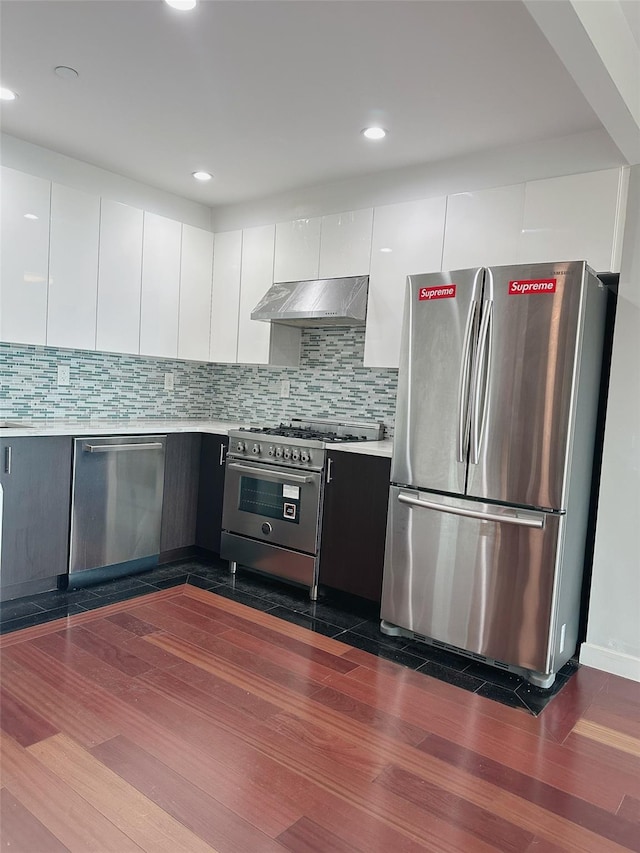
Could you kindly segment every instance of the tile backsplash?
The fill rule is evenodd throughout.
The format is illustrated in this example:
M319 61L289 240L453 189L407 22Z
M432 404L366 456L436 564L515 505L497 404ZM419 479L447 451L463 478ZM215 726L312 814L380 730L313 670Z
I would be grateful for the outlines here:
M270 423L294 416L378 420L384 422L390 435L393 429L397 380L397 370L363 368L364 331L360 329L303 329L300 368L202 363L25 345L0 344L0 418L42 419L47 418L95 419L144 418L215 418L244 421L255 424ZM57 365L69 366L70 385L57 385ZM174 374L174 391L164 391L164 375L167 371ZM281 397L282 380L289 380L290 397Z

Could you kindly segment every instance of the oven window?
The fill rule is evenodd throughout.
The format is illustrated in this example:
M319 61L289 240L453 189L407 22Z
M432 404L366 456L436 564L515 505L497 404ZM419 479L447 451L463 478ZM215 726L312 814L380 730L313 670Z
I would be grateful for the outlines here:
M300 488L297 486L249 477L241 475L239 494L239 510L246 512L299 524L300 506Z

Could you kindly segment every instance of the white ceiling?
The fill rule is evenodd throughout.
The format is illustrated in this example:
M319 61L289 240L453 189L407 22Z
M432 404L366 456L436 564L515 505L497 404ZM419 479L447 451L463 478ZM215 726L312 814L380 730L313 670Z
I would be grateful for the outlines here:
M399 167L426 163L506 145L536 141L596 129L602 125L520 0L201 0L193 13L178 13L159 0L2 0L0 7L0 81L20 93L18 101L2 104L2 129L6 133L213 207L307 186ZM358 131L374 122L389 128L388 138L379 144L365 141ZM53 71L57 65L68 65L80 72L77 81L61 80ZM211 170L216 179L203 186L190 177L195 169Z

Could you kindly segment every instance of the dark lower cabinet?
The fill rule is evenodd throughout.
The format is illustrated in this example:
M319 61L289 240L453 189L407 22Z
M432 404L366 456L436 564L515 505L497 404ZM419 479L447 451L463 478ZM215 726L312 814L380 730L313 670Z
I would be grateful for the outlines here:
M319 584L379 602L381 598L382 579L390 474L390 458L330 450L328 454L328 472L324 503L319 572Z
M226 452L228 448L228 437L216 435L202 434L202 440L200 458L199 491L197 510L196 533L195 543L198 547L219 554L221 534Z
M67 573L68 561L70 510L72 438L64 436L7 438L0 440L0 484L2 488L2 528L0 584L2 598L10 598L44 589L54 589L56 577Z
M162 554L194 546L196 539L196 531L201 445L201 435L188 433L167 434L165 452L165 466L160 549Z

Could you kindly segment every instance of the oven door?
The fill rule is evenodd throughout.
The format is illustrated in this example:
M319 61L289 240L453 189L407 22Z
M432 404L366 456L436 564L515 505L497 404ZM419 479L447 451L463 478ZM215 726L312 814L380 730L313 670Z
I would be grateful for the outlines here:
M249 464L228 457L226 465L222 528L226 531L276 545L312 554L316 554L322 477L320 472L282 468L258 463Z

